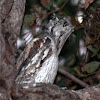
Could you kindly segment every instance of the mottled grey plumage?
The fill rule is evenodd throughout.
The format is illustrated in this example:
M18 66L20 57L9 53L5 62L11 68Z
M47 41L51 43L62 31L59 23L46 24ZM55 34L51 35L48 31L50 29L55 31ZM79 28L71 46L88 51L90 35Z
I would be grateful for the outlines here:
M20 84L24 87L28 87L28 85L42 82L43 83L53 83L56 75L57 74L58 66L58 56L66 40L72 32L74 28L69 19L64 17L62 18L54 16L49 22L47 25L47 29L45 29L44 33L46 34L37 38L35 38L30 42L22 53L17 62L17 66L19 69L15 82L16 84Z

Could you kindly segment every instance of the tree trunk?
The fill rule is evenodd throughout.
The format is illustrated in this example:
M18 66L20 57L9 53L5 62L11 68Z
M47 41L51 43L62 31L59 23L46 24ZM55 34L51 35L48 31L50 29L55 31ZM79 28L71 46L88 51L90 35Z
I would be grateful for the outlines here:
M15 62L15 53L17 49L16 50L17 36L19 35L24 13L25 5L25 0L0 0L0 100L7 100L8 97L10 93L11 89L13 85L15 75L16 71Z

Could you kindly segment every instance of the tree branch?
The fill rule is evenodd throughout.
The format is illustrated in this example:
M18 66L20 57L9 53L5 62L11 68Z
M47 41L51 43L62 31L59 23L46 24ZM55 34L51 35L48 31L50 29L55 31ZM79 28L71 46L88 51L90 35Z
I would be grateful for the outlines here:
M84 87L88 87L89 85L80 80L66 71L65 71L61 69L59 69L58 72L59 72L67 77L71 79L75 82Z
M38 84L37 84L33 86L30 86L30 88L23 89L20 87L16 87L15 91L14 89L12 95L14 100L99 100L100 98L100 85L95 86L80 90L76 91L72 90L64 90L55 85L51 84L47 84L42 83Z

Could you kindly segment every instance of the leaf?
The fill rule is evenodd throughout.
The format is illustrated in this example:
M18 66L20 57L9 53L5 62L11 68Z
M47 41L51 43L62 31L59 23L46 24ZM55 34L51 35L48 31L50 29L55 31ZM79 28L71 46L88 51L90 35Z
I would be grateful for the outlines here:
M24 17L23 28L28 26L30 24L28 23L32 23L34 19L34 15L32 14L28 14L30 15L25 15Z
M94 61L92 62L91 62L87 64L83 67L83 71L86 71L88 73L92 73L97 70L100 65L100 62Z
M41 0L41 3L45 8L50 9L51 6L53 2L53 0Z
M96 56L98 53L100 49L100 45L93 54L92 57Z
M88 45L87 47L90 51L95 52L96 51L95 47L94 49L92 45Z
M87 77L85 76L87 75L83 74L82 73L79 66L78 66L74 68L75 72L77 73L78 77Z
M96 0L86 0L85 3L84 8L87 9L91 3L92 3Z

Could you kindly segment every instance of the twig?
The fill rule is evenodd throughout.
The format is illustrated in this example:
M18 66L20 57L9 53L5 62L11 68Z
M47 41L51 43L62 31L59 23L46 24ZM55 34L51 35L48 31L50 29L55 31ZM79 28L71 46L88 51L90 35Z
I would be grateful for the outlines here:
M56 9L52 11L47 13L47 14L42 17L42 21L47 17L52 14L63 9L66 4L69 0L66 0L63 5L59 8Z
M89 85L82 81L77 78L66 71L65 71L61 69L59 69L58 72L73 80L75 82L79 84L83 87L89 87Z

